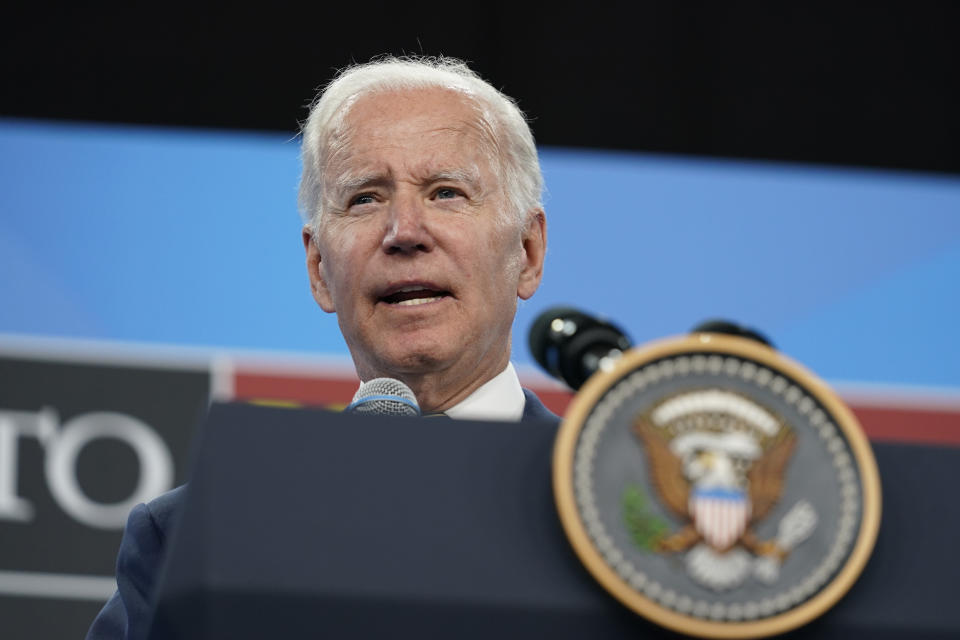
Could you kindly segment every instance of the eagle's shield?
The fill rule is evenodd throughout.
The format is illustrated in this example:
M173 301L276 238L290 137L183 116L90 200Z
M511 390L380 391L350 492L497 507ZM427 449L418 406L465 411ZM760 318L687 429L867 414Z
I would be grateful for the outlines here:
M751 515L751 504L745 492L737 489L713 488L707 489L695 488L690 492L689 503L689 511L696 529L703 537L706 542L717 551L724 551L731 547L745 531Z

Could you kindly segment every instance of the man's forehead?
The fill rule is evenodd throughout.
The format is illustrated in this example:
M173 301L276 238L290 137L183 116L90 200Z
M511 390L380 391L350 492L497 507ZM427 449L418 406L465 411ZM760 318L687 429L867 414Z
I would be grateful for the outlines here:
M423 181L446 178L477 182L482 180L485 168L497 173L493 160L497 157L497 146L493 137L493 130L473 101L458 92L441 89L418 89L406 91L376 92L354 101L331 142L327 168L327 183L342 187L396 177L400 173Z
M421 88L404 90L376 91L350 101L345 105L345 112L334 133L339 145L354 147L377 146L415 142L422 138L440 138L445 145L458 144L496 147L496 136L486 113L473 98L455 90L438 88Z

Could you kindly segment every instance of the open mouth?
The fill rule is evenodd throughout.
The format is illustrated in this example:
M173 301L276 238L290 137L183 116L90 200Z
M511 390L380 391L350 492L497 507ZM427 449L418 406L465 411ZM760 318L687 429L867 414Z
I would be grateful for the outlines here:
M416 306L436 302L446 297L450 296L450 292L446 291L427 288L421 285L403 287L391 293L380 298L380 301L393 305L404 306Z

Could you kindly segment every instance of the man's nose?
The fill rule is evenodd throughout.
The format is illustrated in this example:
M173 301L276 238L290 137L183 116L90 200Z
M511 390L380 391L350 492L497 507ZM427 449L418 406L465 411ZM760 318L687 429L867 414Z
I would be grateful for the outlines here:
M393 198L389 205L388 210L387 228L382 241L382 249L388 253L406 253L432 250L434 242L427 224L426 210L425 205L418 196L404 195Z

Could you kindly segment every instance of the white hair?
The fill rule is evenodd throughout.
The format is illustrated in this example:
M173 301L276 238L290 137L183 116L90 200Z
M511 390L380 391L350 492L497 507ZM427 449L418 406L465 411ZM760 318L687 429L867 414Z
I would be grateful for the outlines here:
M493 147L499 150L501 158L491 158L495 167L499 166L503 189L511 210L509 218L521 224L526 213L540 207L543 182L533 136L524 115L513 100L490 85L459 59L444 57L410 57L398 58L390 56L342 69L312 103L309 115L302 129L301 161L303 167L298 197L300 214L304 223L310 225L316 238L325 207L323 187L326 165L332 152L331 143L349 110L359 97L379 91L393 91L438 88L461 92L475 104L480 116L491 124L495 138Z

